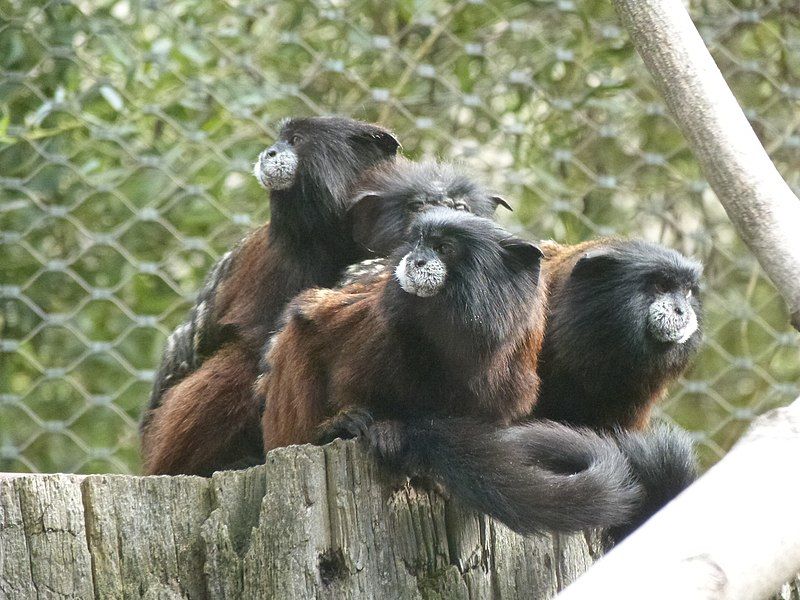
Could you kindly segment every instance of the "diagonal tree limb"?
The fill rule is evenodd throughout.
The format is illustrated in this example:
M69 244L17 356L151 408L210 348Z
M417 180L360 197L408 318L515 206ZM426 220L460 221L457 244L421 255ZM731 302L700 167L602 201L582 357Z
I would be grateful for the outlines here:
M780 175L759 141L703 42L681 0L613 0L615 7L673 116L695 154L705 175L737 230L788 304L793 326L800 332L800 201Z
M800 401L799 397L793 404L769 412L754 420L749 431L719 463L604 557L585 574L558 596L558 600L617 599L746 600L767 598L800 570L800 513L797 509L800 480L796 476L800 451Z

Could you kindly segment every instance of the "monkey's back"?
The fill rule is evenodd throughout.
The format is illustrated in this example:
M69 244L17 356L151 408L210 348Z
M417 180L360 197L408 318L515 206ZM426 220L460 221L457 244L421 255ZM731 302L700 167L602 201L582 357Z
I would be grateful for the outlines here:
M424 337L408 338L413 332L398 330L385 313L382 297L394 274L385 272L379 276L338 289L315 289L306 291L293 300L285 314L283 328L273 337L264 361L264 373L256 385L256 393L266 403L262 419L265 450L292 444L314 442L321 423L339 412L355 408L366 408L379 418L401 418L435 416L468 416L485 418L489 422L507 424L521 419L530 413L536 400L539 380L535 369L543 335L544 289L540 291L531 313L532 328L476 369L456 371L439 362Z

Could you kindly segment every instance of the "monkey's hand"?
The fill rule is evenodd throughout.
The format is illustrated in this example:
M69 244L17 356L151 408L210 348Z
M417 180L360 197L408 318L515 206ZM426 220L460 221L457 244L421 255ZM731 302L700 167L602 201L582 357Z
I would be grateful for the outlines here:
M400 488L409 480L413 486L434 491L445 497L450 497L449 493L441 483L430 476L426 470L416 461L413 453L409 451L409 425L403 421L391 419L378 419L368 410L361 407L342 411L322 424L318 430L317 443L322 444L328 443L336 438L347 439L358 437L365 443L380 465L386 469L385 475L390 485Z
M403 460L407 453L408 437L406 426L402 421L394 420L378 420L370 427L367 433L371 449L381 463L401 468Z
M405 425L401 421L386 419L377 421L372 412L364 408L354 408L344 410L323 422L317 429L316 444L326 444L337 438L344 439L361 438L366 441L372 451L380 462L397 468L401 468L406 453L407 443L407 434Z
M374 422L374 418L372 414L369 410L359 407L355 408L343 410L332 417L322 422L318 427L315 442L320 445L327 444L338 438L343 439L350 439L358 437L369 439L369 431L371 426Z

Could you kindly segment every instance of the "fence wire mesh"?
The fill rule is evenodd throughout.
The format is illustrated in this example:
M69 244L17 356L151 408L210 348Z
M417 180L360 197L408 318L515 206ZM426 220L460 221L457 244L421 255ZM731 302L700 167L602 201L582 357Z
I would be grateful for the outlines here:
M248 173L256 154L274 138L276 125L284 116L337 113L382 122L396 131L410 157L435 156L463 161L517 207L506 225L532 235L570 242L605 234L637 235L666 243L705 261L706 337L701 357L663 403L663 415L695 433L706 465L723 454L753 416L800 394L797 336L789 330L783 302L737 238L662 103L607 0L322 1L82 1L0 0L0 471L137 472L137 425L167 333L181 321L207 269L249 226L268 219L268 199ZM692 1L691 14L762 141L794 190L800 189L800 14L795 1Z

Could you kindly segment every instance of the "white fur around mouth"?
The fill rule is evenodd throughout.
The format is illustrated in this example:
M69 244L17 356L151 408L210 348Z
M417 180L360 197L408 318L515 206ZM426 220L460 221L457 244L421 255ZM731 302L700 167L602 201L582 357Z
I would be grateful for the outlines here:
M684 323L678 323L679 318L673 314L671 306L665 301L657 300L650 305L648 320L648 327L653 337L662 342L682 344L689 340L698 328L697 318L693 309L688 306L689 314Z
M429 260L425 265L418 267L408 260L409 255L405 255L395 269L395 275L402 289L410 294L425 298L436 295L444 285L446 277L446 268L443 262L438 259Z
M253 167L253 173L261 186L268 190L281 190L289 188L293 183L297 168L298 160L296 154L290 150L283 151L272 157L266 156L266 150L259 154L259 156Z
M267 182L263 177L261 167L261 154L258 159L253 165L253 174L254 176L262 187L268 190L271 189Z
M696 314L692 310L688 323L684 327L681 333L681 335L676 341L676 343L681 344L685 343L696 332L698 328L698 324Z

